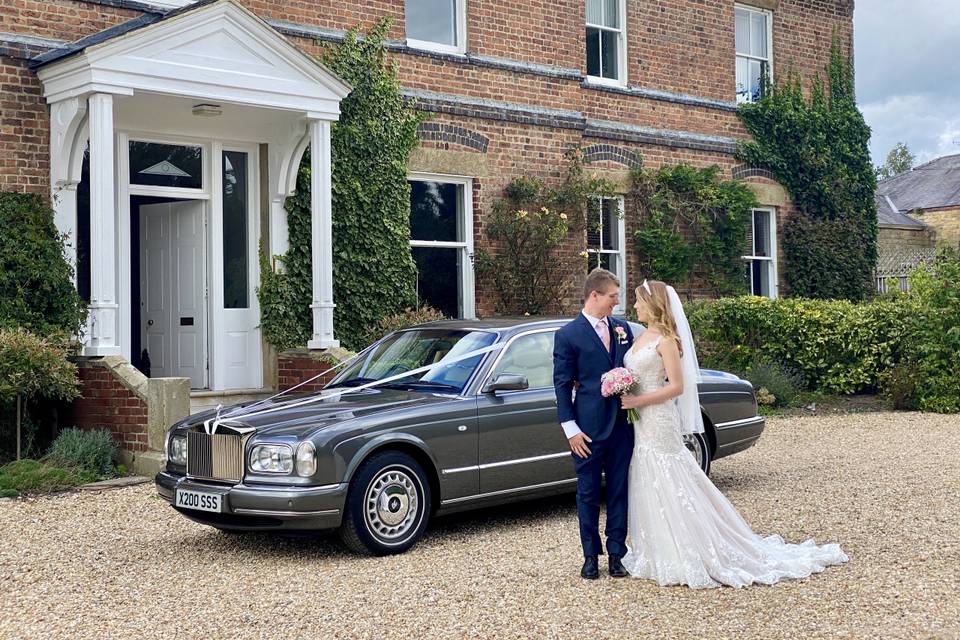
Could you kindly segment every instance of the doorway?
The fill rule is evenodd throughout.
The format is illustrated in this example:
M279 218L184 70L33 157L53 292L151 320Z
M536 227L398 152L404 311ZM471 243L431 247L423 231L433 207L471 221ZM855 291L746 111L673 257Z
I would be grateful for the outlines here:
M132 260L132 348L134 364L149 377L188 377L192 389L203 389L209 386L207 335L207 283L205 251L206 204L204 200L177 199L145 196L130 196Z

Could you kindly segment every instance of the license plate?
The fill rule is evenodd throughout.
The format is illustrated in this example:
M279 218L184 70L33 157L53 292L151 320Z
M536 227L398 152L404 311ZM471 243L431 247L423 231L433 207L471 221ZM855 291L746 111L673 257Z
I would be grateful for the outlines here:
M219 512L223 511L223 495L189 490L178 489L176 493L176 498L175 505L178 507L213 512Z

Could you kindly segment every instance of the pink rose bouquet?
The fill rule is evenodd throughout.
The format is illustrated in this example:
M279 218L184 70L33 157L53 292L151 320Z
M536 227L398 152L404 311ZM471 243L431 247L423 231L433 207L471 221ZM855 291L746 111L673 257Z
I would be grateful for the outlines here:
M628 369L624 367L619 367L606 372L601 378L601 393L604 397L619 396L631 392L638 383L633 373ZM638 421L638 415L635 409L627 409L628 420L632 423Z

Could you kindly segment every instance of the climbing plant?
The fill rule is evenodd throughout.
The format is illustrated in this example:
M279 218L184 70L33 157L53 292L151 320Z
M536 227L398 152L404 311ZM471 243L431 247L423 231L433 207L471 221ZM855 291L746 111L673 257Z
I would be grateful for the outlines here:
M872 273L876 260L877 221L874 200L876 181L868 150L870 131L856 105L853 66L835 38L827 70L827 87L818 76L812 83L808 97L804 94L801 77L793 72L776 88L769 85L758 103L740 105L738 115L754 139L739 144L736 158L752 166L769 170L789 193L798 211L787 219L783 231L782 247L785 260L785 278L791 294L802 297L863 299L873 292Z
M756 196L743 182L721 179L718 165L700 169L684 164L677 164L654 170L638 167L631 170L630 208L637 217L634 245L638 260L639 276L657 279L683 286L705 288L717 295L741 293L745 288L743 254L752 208L756 206Z
M615 185L608 180L585 172L582 150L576 146L566 153L567 171L559 184L549 185L539 178L517 177L507 185L502 196L494 202L489 220L485 223L485 231L492 244L491 251L479 248L476 253L476 272L489 284L496 295L496 314L535 315L560 311L571 281L571 266L577 263L562 254L571 233L582 233L592 221L587 219L592 199L614 195Z
M352 92L340 103L340 118L331 129L333 224L334 323L336 336L347 349L362 348L362 336L381 319L415 305L416 268L409 249L410 194L406 171L408 156L417 143L417 128L423 116L403 102L395 65L386 62L384 43L391 21L382 19L363 37L353 28L341 44L327 46L321 61L352 87ZM268 273L275 266L262 259L263 283L259 290L264 336L277 347L303 346L311 334L310 164L306 155L299 170L296 194L286 202L290 251L278 260L283 272Z

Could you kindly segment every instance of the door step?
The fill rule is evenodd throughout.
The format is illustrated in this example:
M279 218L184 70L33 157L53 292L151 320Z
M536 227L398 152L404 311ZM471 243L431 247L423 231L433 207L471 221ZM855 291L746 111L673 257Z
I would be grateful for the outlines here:
M191 414L195 414L221 405L225 408L236 404L264 399L276 394L276 390L268 389L236 389L215 391L205 390L192 390L190 396Z

